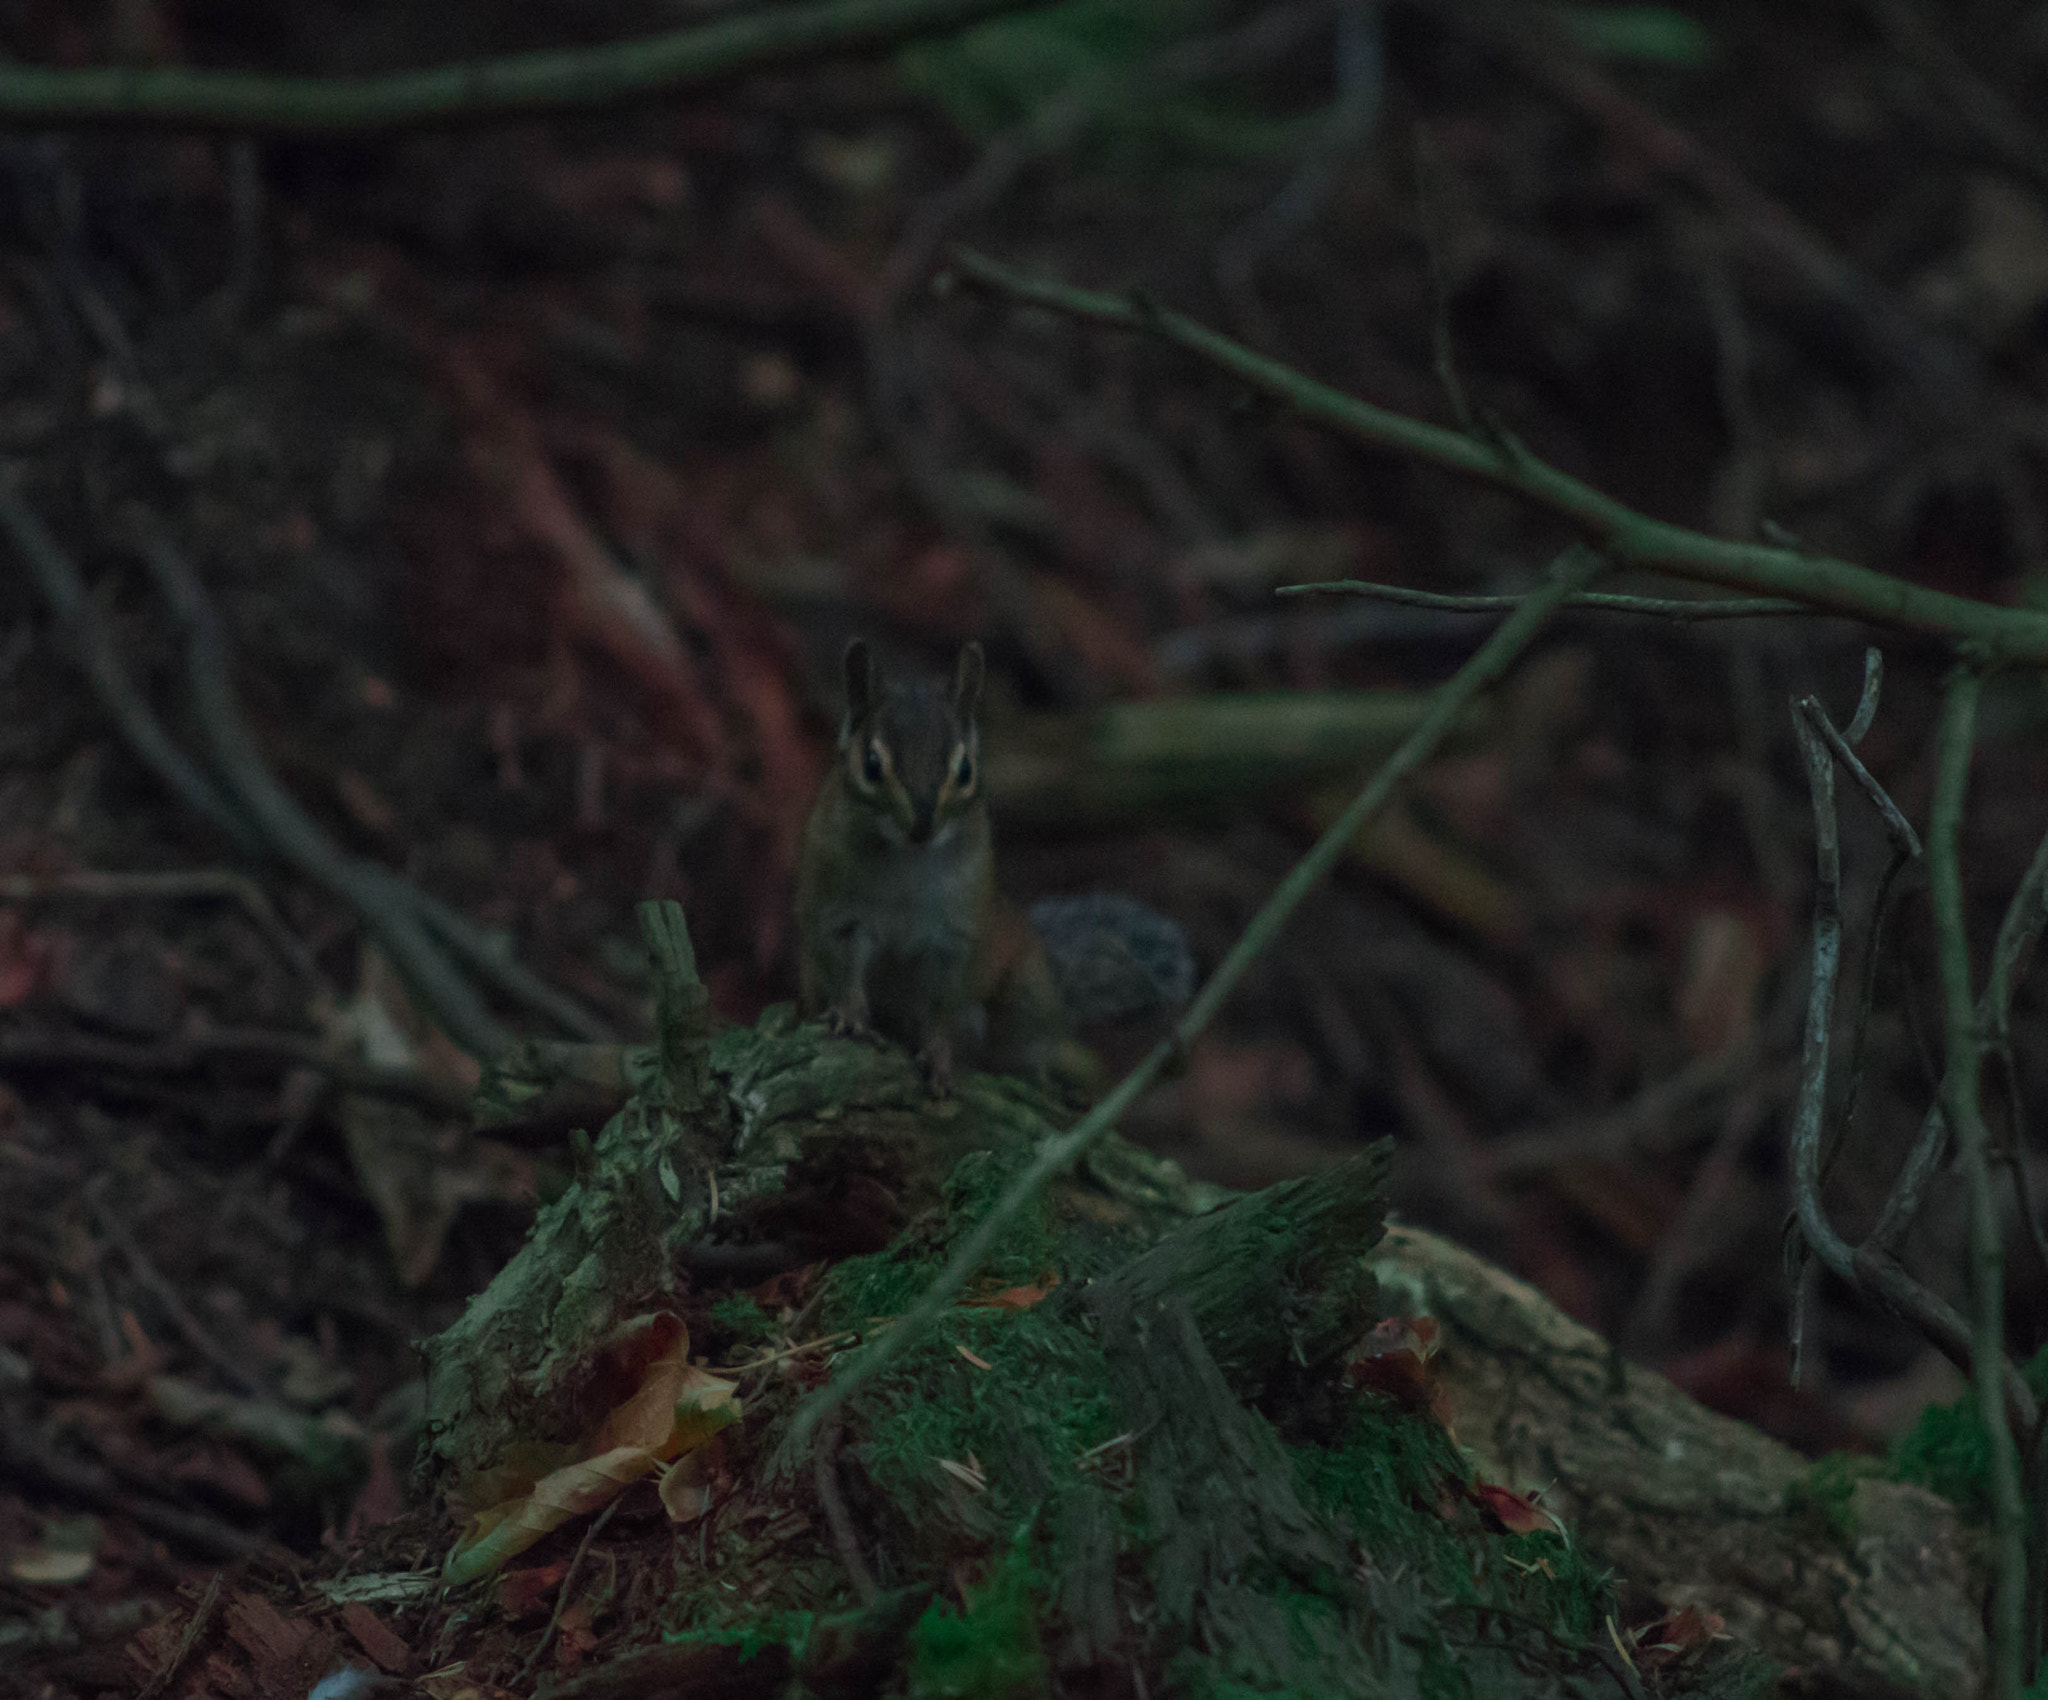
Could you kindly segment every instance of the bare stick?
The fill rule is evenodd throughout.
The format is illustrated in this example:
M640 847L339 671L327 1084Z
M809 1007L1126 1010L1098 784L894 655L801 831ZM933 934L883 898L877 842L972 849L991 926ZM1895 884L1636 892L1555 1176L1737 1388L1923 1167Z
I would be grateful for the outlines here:
M1070 1130L1044 1142L1036 1158L957 1247L947 1266L899 1321L806 1401L797 1414L786 1446L800 1456L828 1419L922 1338L990 1255L1000 1237L1047 1184L1088 1150L1206 1026L1253 962L1265 951L1299 904L1344 854L1360 830L1384 808L1401 782L1424 762L1480 693L1496 682L1533 640L1557 607L1602 571L1605 563L1590 550L1574 548L1558 559L1548 582L1536 590L1435 693L1423 719L1311 849L1282 880L1167 1036Z
M1810 982L1798 1095L1791 1138L1796 1217L1804 1244L1836 1274L1855 1284L1855 1253L1828 1220L1820 1197L1821 1153L1835 997L1841 946L1839 838L1833 757L1801 704L1793 714L1794 730L1807 771L1815 828L1816 875ZM1791 1379L1798 1386L1802 1365L1804 1311L1795 1255L1790 1323Z
M137 756L180 798L242 848L255 847L256 835L219 788L175 745L134 683L92 605L77 569L9 479L0 476L0 525L25 561L58 621L60 634L93 689Z
M2048 919L2048 836L2044 836L2003 918L1994 948L1991 974L1979 1006L1979 1018L1996 1042L2009 1043L2010 1003L2021 968L2030 957ZM1894 1253L1918 1212L1925 1190L1946 1157L1948 1130L1939 1099L1929 1108L1909 1157L1866 1243L1874 1252Z
M1417 122L1414 133L1414 169L1417 201L1432 297L1432 362L1434 374L1448 401L1460 431L1469 436L1477 436L1476 423L1457 367L1450 324L1449 283L1443 257L1442 200L1442 163L1427 125Z
M12 1029L0 1031L0 1070L61 1069L139 1075L179 1074L234 1061L271 1061L323 1075L340 1089L369 1096L408 1099L440 1115L467 1120L471 1109L470 1095L459 1086L416 1069L381 1067L329 1054L316 1039L297 1034L245 1028L220 1028L196 1031L155 1043L137 1043L92 1034Z
M189 673L200 722L216 763L239 803L279 855L350 902L380 940L411 987L454 1041L479 1059L500 1055L511 1042L472 987L452 966L422 928L410 905L392 897L394 877L341 851L272 776L248 731L235 701L224 632L202 586L184 560L161 538L145 539L142 553L158 586L186 630Z
M231 869L180 869L159 871L79 870L53 875L0 877L0 901L22 903L69 898L110 901L222 897L239 903L265 937L303 978L317 987L326 988L327 981L304 942L287 925L261 887L253 879Z
M975 252L954 250L955 275L1021 301L1118 328L1149 332L1210 362L1252 388L1364 444L1398 452L1522 496L1579 526L1618 567L1646 568L1765 595L1798 597L1816 608L1915 631L1982 642L1997 659L2048 664L2048 614L2000 607L1932 590L1839 559L1789 548L1732 542L1645 516L1533 455L1517 443L1478 439L1373 405L1327 386L1159 305L1032 278Z
M245 1393L262 1397L268 1390L236 1358L222 1347L192 1312L177 1291L138 1244L131 1230L101 1199L98 1185L87 1188L93 1212L103 1234L118 1247L139 1281L152 1293L177 1331L194 1351Z
M1808 615L1825 612L1807 604L1782 598L1714 599L1653 598L1613 593L1588 592L1567 601L1565 609L1589 609L1668 619L1684 623L1715 620ZM1318 593L1343 593L1386 602L1453 613L1507 613L1523 600L1520 594L1455 595L1354 579L1280 586L1274 594L1290 597Z
M523 965L511 953L508 946L449 905L394 874L387 874L395 901L408 902L425 927L478 974L507 995L580 1038L599 1043L613 1041L617 1035L607 1024L589 1013L578 1002Z
M1816 698L1809 695L1800 700L1798 708L1833 755L1863 790L1878 810L1892 838L1904 855L1915 860L1922 858L1922 845L1918 834L1885 789L1868 770L1851 747L1851 740L1835 729Z
M1842 735L1848 746L1860 744L1874 722L1879 704L1884 671L1882 650L1874 646L1866 648L1864 681L1858 704L1849 726Z
M880 1596L879 1588L863 1556L837 1478L839 1444L843 1430L843 1411L834 1411L820 1439L814 1459L813 1482L839 1554L857 1598L863 1606L872 1605Z
M176 66L61 69L10 63L0 67L0 126L44 130L70 126L236 131L304 135L362 134L606 108L665 95L719 78L827 54L867 51L921 34L950 30L1020 7L1024 0L815 0L757 8L740 15L637 39L366 77L307 78Z
M1985 1031L1971 997L1969 953L1958 843L1984 671L1967 662L1953 670L1947 687L1938 730L1938 767L1930 823L1928 862L1945 1013L1946 1064L1941 1096L1944 1113L1955 1136L1969 1194L1970 1289L1973 1323L1973 1378L1989 1450L1996 1577L1991 1628L1994 1686L1998 1700L2018 1700L2022 1685L2027 1576L2023 1500L2016 1449L2002 1392L2005 1367L2003 1253L1998 1206L1980 1097Z
M516 1682L523 1686L553 1640L590 1546L623 1501L621 1495L608 1502L586 1529L557 1589L554 1606L548 1625L522 1665Z

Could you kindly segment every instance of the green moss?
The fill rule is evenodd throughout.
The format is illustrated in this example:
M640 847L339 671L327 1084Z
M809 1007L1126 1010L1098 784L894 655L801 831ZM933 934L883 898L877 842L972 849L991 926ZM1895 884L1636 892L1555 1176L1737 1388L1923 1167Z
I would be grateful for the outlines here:
M1911 1431L1895 1446L1891 1460L1892 1478L1922 1484L1952 1501L1964 1514L1981 1519L1989 1518L1989 1451L1976 1394L1969 1390L1954 1403L1928 1406ZM2048 1397L2048 1347L2043 1347L2021 1370L2037 1397Z
M1836 1542L1847 1542L1853 1535L1852 1501L1857 1482L1884 1474L1884 1466L1879 1460L1836 1452L1817 1460L1786 1490L1785 1505L1788 1514L1819 1524Z
M955 1244L991 1210L1012 1179L1035 1155L1029 1149L972 1151L957 1164L943 1187L943 1208L937 1220L917 1223L881 1252L841 1261L828 1275L822 1315L828 1327L859 1329L909 1310L944 1266ZM1031 1284L1060 1266L1059 1247L1042 1200L1008 1227L977 1280L978 1287Z
M1615 1609L1609 1575L1589 1565L1575 1544L1555 1531L1503 1536L1480 1532L1444 1513L1454 1510L1473 1472L1443 1428L1425 1417L1364 1401L1333 1447L1297 1449L1294 1457L1304 1498L1345 1522L1383 1574L1403 1570L1421 1574L1432 1592L1447 1601L1489 1608L1537 1622L1565 1642L1585 1643L1603 1634L1605 1617Z
M970 134L986 136L1039 115L1064 96L1098 83L1123 83L1174 42L1220 27L1227 11L1214 0L1068 0L1059 4L991 20L974 28L905 48L896 59L904 80ZM1229 159L1283 158L1312 139L1329 120L1323 112L1269 115L1226 86L1104 100L1093 131L1116 160L1133 163L1166 154Z
M733 1646L739 1648L743 1662L772 1647L788 1647L799 1659L815 1620L815 1614L801 1611L779 1611L763 1615L749 1622L730 1627L706 1628L664 1634L663 1641L670 1645Z
M892 1692L927 1700L1009 1700L1046 1693L1055 1657L1098 1607L1112 1612L1114 1657L1140 1660L1161 1691L1230 1700L1298 1694L1328 1700L1412 1694L1419 1700L1532 1700L1562 1691L1559 1673L1594 1669L1614 1605L1610 1584L1562 1534L1489 1534L1465 1501L1471 1466L1439 1424L1368 1398L1354 1402L1333 1441L1288 1446L1294 1497L1322 1534L1291 1550L1287 1537L1187 1541L1211 1490L1206 1476L1175 1477L1141 1435L1131 1450L1112 1444L1132 1419L1087 1307L1067 1291L1130 1253L1121 1228L1088 1221L1053 1198L1008 1231L985 1277L992 1286L1035 1284L1055 1270L1068 1287L1030 1311L957 1305L853 1404L841 1453L850 1509L895 1561L888 1581L905 1607L891 1630L854 1609L844 1564L820 1518L796 1533L720 1518L709 1563L680 1556L668 1624L719 1644L788 1647L801 1674L807 1655L830 1667L828 1623L855 1623L902 1671ZM943 1187L943 1201L880 1255L844 1261L827 1275L819 1326L865 1328L906 1311L1031 1154L1024 1143L963 1158ZM997 1559L963 1610L944 1601L960 1563ZM715 1306L711 1322L739 1334L766 1321L747 1300ZM1174 1566L1192 1608L1185 1622L1161 1607ZM1689 1693L1744 1693L1731 1662L1718 1683L1687 1681ZM777 1446L773 1425L751 1438L764 1465ZM1253 1409L1246 1422L1271 1436Z
M710 1316L713 1325L724 1333L730 1346L737 1348L753 1345L772 1339L776 1332L775 1323L761 1308L756 1301L745 1293L736 1293L720 1300L711 1307Z
M934 1601L912 1631L908 1691L913 1700L1019 1700L1046 1692L1049 1668L1040 1635L1030 1567L1015 1551L959 1613L944 1601Z

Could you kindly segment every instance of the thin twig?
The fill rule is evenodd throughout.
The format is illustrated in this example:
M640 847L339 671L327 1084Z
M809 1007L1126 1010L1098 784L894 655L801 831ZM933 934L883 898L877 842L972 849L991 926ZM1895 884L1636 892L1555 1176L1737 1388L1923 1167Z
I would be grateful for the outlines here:
M1217 242L1212 263L1216 281L1240 328L1253 340L1271 344L1275 339L1257 291L1259 262L1307 226L1330 196L1346 159L1366 147L1380 115L1384 82L1384 56L1378 0L1341 0L1336 12L1333 48L1335 97L1323 113L1319 133L1307 147L1279 191Z
M487 1059L504 1053L511 1038L490 1014L475 989L457 972L425 932L410 903L394 896L395 877L340 850L272 775L245 724L236 703L225 634L209 598L189 565L163 538L151 536L142 540L141 552L162 595L186 632L188 669L195 707L216 767L240 805L277 854L348 901L365 920L417 996L454 1041L475 1056Z
M607 108L666 95L713 80L829 54L869 51L921 34L953 30L1018 7L1027 0L802 0L636 39L362 77L294 77L169 65L62 69L15 63L0 66L0 126L38 130L75 126L174 129L310 135L363 134Z
M622 1503L623 1494L612 1499L595 1517L586 1529L557 1589L554 1606L548 1625L527 1656L514 1685L523 1688L540 1660L554 1639L580 1569L593 1541Z
M1979 1004L1979 1019L1996 1044L2009 1044L2010 1003L2020 974L2048 921L2048 835L2044 835L2005 913L1994 946L1990 976ZM1940 1168L1947 1152L1948 1128L1938 1097L1928 1110L1909 1156L1865 1245L1886 1255L1896 1251L1917 1215L1926 1188Z
M1938 86L1940 115L1961 124L1995 152L2004 163L2042 186L2048 186L2048 138L2034 128L2002 91L1979 75L1946 39L1936 32L1908 0L1865 0L1865 7L1894 51L1917 67Z
M1901 891L1900 876L1911 865L1911 858L1896 848L1873 898L1870 926L1859 983L1857 1005L1852 1026L1843 1104L1834 1119L1821 1158L1819 1176L1822 1186L1828 1181L1851 1128L1860 1092L1870 1020L1875 1007L1878 975L1884 940L1892 910Z
M2017 1700L2027 1673L2023 1668L2026 1598L2025 1508L2013 1431L2002 1390L2006 1372L2004 1274L2000 1216L1980 1098L1985 1031L1973 999L1958 845L1984 670L1967 661L1957 666L1948 682L1937 735L1938 765L1930 822L1928 865L1945 1014L1945 1070L1940 1099L1962 1162L1969 1200L1969 1285L1973 1320L1972 1369L1987 1444L1996 1570L1991 1625L1994 1690L1999 1700Z
M597 1044L616 1040L616 1032L566 994L523 965L511 954L509 946L444 902L395 875L386 875L392 886L394 900L409 902L426 928L489 983L577 1037Z
M264 1396L269 1390L216 1341L137 1242L130 1228L102 1201L96 1187L90 1193L92 1211L102 1233L118 1247L139 1281L152 1293L174 1327L191 1348L248 1395Z
M66 1068L148 1075L184 1073L233 1060L271 1061L316 1071L342 1090L378 1097L409 1099L441 1115L466 1119L471 1111L470 1095L461 1087L416 1069L379 1066L329 1054L318 1040L303 1035L260 1029L230 1027L202 1029L157 1042L140 1043L84 1033L12 1029L0 1030L0 1069Z
M57 620L61 636L102 703L138 757L184 802L245 850L258 844L256 834L221 790L173 742L134 683L95 610L75 565L60 547L9 478L0 473L0 525L28 567Z
M177 748L129 679L110 638L92 610L75 567L8 481L0 477L0 527L13 539L69 633L95 692L138 754L176 794L248 850L274 852L343 896L379 936L432 1013L458 1042L478 1056L492 1055L508 1041L474 992L432 942L434 933L502 990L584 1038L609 1038L604 1024L511 958L485 931L381 866L343 854L271 776L240 718L229 677L225 637L209 599L188 566L159 536L146 539L140 548L157 584L187 625L189 670L202 725L227 784L206 775ZM290 935L279 921L265 928L283 949ZM258 891L251 912L276 917ZM310 968L312 959L298 946L293 959Z
M860 1550L858 1540L837 1479L839 1445L843 1431L843 1411L834 1410L818 1440L813 1467L813 1483L844 1568L862 1606L872 1606L881 1592Z
M125 1491L110 1468L49 1449L20 1422L0 1414L0 1470L11 1483L42 1489L67 1501L125 1517L188 1552L224 1563L247 1561L263 1553L268 1543L261 1537L204 1512L170 1503L146 1491Z
M0 901L22 903L69 898L112 901L199 898L223 898L238 902L267 939L302 977L317 988L328 989L328 981L306 946L284 921L261 886L247 876L230 869L193 869L157 871L117 871L79 870L53 875L0 877Z
M2019 1084L2010 1035L2010 1004L2017 979L2024 973L2043 924L2048 924L2048 836L2044 836L2005 914L1994 945L1992 969L1978 1015L1991 1037L1991 1046L2000 1059L2010 1118L2007 1152L2021 1214L2044 1279L2048 1279L2048 1232L2030 1196L2025 1165L2027 1139L2024 1097Z
M1544 1173L1564 1163L1586 1159L1620 1159L1648 1143L1654 1133L1656 1152L1670 1152L1691 1135L1718 1098L1731 1087L1752 1077L1759 1066L1760 1048L1752 1034L1726 1050L1692 1060L1672 1074L1646 1086L1630 1102L1591 1118L1505 1134L1486 1143L1478 1158L1487 1175L1505 1180ZM1783 1071L1772 1069L1771 1079Z
M223 1591L223 1576L217 1570L208 1579L202 1592L182 1626L177 1641L138 1693L135 1700L154 1700L175 1678L210 1627Z
M858 1337L858 1331L847 1330L790 1345L783 1349L732 1366L715 1368L714 1374L729 1377L737 1377L758 1371L791 1358L835 1346Z
M866 1346L799 1409L786 1446L799 1456L825 1420L922 1338L991 1254L1001 1236L1047 1184L1086 1152L1207 1026L1249 967L1269 946L1296 908L1346 852L1360 830L1383 810L1400 784L1426 760L1474 700L1501 677L1535 638L1557 606L1603 571L1604 562L1592 551L1574 548L1559 558L1547 583L1537 589L1434 694L1423 719L1309 851L1282 880L1167 1036L1070 1130L1044 1142L1035 1158L956 1248L947 1265L895 1327Z
M2048 613L2006 608L1937 591L1831 557L1789 548L1732 542L1647 517L1509 442L1489 442L1376 406L1316 381L1160 305L1035 279L978 253L955 249L955 276L1030 304L1126 330L1145 331L1203 358L1253 388L1362 443L1389 449L1523 496L1578 525L1616 566L1652 569L1766 595L1797 597L1820 610L1983 644L1998 658L2035 664L2048 662Z
M1951 413L1963 415L1981 387L1981 361L1957 339L1940 333L1921 320L1887 284L1852 262L1794 210L1748 181L1733 165L1624 90L1581 56L1571 52L1526 7L1467 0L1439 14L1471 25L1522 72L1610 132L1655 167L1687 183L1721 212L1753 249L1769 257L1817 295L1833 303L1864 342Z
M1654 598L1613 593L1590 592L1570 599L1564 609L1588 609L1668 619L1680 622L1808 615L1824 612L1807 604L1781 598L1721 599ZM1280 586L1275 594L1290 597L1318 593L1350 594L1374 600L1452 613L1509 613L1522 601L1522 594L1461 595L1431 592L1355 579Z
M1921 859L1923 852L1919 835L1884 788L1868 770L1851 747L1851 741L1834 728L1816 697L1809 695L1799 700L1797 707L1833 755L1870 799L1881 815L1888 831L1904 855L1913 860Z
M1829 1057L1841 943L1839 838L1833 757L1807 714L1795 707L1792 724L1807 771L1814 819L1816 872L1808 1002L1798 1093L1791 1138L1797 1219L1804 1244L1842 1278L1854 1283L1855 1254L1827 1219L1820 1197L1820 1161L1827 1092ZM1797 1387L1802 1369L1804 1284L1798 1277L1796 1252L1793 1261L1790 1321L1791 1381Z
M1414 134L1414 170L1416 195L1431 291L1432 357L1433 372L1448 401L1460 431L1469 436L1477 436L1477 426L1457 367L1450 323L1449 283L1443 255L1444 232L1442 225L1442 163L1428 128L1418 121Z
M1849 725L1841 735L1848 746L1859 745L1874 723L1880 701L1884 671L1882 650L1874 646L1866 647L1864 659L1864 680L1857 707ZM1832 730L1831 724L1824 730Z

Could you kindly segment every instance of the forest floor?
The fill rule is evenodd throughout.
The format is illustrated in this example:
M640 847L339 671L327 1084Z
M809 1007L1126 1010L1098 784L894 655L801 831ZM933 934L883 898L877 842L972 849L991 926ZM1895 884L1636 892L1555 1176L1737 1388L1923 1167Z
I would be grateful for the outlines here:
M2024 122L2048 88L2048 10L1990 1L1946 10L1937 38L1902 4L1565 8L1561 34L1506 33L1486 6L1399 0L1261 8L1082 0L895 55L749 77L616 114L342 143L95 134L0 139L0 471L83 579L89 609L181 749L206 748L185 639L149 552L172 544L222 621L242 727L325 840L452 905L615 1037L645 1038L652 1018L633 905L679 898L719 1016L746 1022L796 989L790 896L797 831L833 741L840 650L857 633L937 669L970 637L989 649L991 744L1120 702L1308 691L1425 692L1484 635L1470 619L1361 601L1277 601L1279 585L1350 576L1450 592L1525 588L1565 539L1548 519L1256 405L1169 348L926 286L955 241L1090 288L1134 288L1382 406L1450 423L1456 387L1545 458L1653 515L1734 537L1782 530L1847 559L1996 603L2048 600L2048 135ZM476 1138L459 1106L475 1067L415 1010L355 907L292 860L236 842L139 762L28 570L0 580L0 1602L0 1658L49 1696L132 1692L131 1635L230 1561L288 1571L375 1536L399 1514L421 1399L416 1353L507 1260L571 1161L561 1140ZM1938 1354L1822 1281L1806 1302L1802 1382L1789 1381L1786 1142L1806 990L1812 827L1787 701L1811 691L1846 718L1871 634L1842 620L1673 624L1562 621L1473 732L1427 768L1400 815L1317 894L1126 1133L1205 1180L1244 1189L1330 1165L1391 1133L1395 1210L1479 1248L1698 1398L1811 1452L1882 1450L1960 1383ZM1177 918L1212 966L1341 797L1356 763L1321 753L1185 796L1024 790L999 822L1002 881L1017 897L1122 890ZM131 57L341 73L674 26L675 5L145 4L14 9L0 54L71 65ZM1939 1014L1924 891L1905 895L1877 972L1851 1161L1831 1181L1839 1218L1867 1222L1925 1111ZM2048 819L2048 698L2018 675L1990 690L1963 852L1980 954ZM1923 821L1940 654L1899 640L1864 759ZM2041 994L2021 992L2007 1118L2048 1122ZM1932 1285L1960 1292L1961 1187L1938 1193L1909 1252ZM2048 1265L2015 1234L2012 1347L2048 1339ZM1883 861L1881 824L1849 815L1845 909L1861 928ZM565 1036L514 998L493 1006L509 1028Z

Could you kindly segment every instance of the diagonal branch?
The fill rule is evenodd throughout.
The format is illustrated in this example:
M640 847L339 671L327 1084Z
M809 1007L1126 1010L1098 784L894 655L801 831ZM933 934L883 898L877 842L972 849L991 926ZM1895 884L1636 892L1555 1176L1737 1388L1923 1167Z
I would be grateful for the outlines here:
M1513 440L1490 441L1392 411L1335 390L1150 300L1088 291L1028 276L976 252L955 250L953 277L1039 307L1122 329L1144 331L1197 355L1256 390L1367 446L1389 449L1522 496L1576 524L1617 567L1645 568L1767 596L1791 597L1822 609L1900 628L1981 643L1997 659L2048 665L2048 614L2000 607L1926 588L1832 557L1785 548L1733 542L1648 517L1541 460Z

